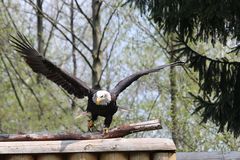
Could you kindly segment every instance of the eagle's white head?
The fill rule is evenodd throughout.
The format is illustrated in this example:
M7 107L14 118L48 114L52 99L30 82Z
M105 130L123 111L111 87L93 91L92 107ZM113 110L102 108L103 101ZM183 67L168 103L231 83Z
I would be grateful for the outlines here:
M110 103L111 99L111 95L108 91L102 90L97 91L95 94L94 94L92 98L93 102L97 105L108 105Z

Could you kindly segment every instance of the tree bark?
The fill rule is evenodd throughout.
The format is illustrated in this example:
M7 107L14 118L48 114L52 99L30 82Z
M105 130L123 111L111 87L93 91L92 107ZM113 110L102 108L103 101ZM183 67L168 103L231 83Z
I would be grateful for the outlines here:
M44 53L43 42L43 22L42 7L43 0L37 0L37 12L36 10L37 18L37 40L38 44L37 49L39 53L43 54L44 58L45 57ZM38 115L38 118L41 119L42 114L43 116L43 111L41 107L39 107L40 111ZM39 84L41 80L41 78L42 76L38 74L36 78L37 83Z
M37 49L40 54L43 54L44 53L43 44L43 36L42 38L43 32L43 22L42 7L43 0L37 0L37 8L36 12L37 20L37 45L38 43ZM41 80L41 78L42 76L38 74L36 78L37 83L39 84ZM43 55L44 57L46 56L44 55Z
M77 67L76 54L76 50L74 46L75 45L76 47L76 40L74 34L74 11L73 7L74 9L74 4L73 0L71 0L70 15L70 26L71 30L72 44L72 55L73 71L73 75L76 76L77 71Z
M123 137L130 134L143 131L147 131L161 129L162 127L159 120L152 120L150 121L143 122L137 123L124 125L111 129L108 134L103 134L100 132L82 133L84 134L73 133L53 134L0 134L0 141L35 141L54 140L84 140L97 139L101 139L114 138Z
M178 125L177 118L177 101L176 96L177 92L176 77L176 71L174 66L171 66L170 69L170 76L169 74L170 82L170 89L171 101L171 105L170 109L171 111L172 127L172 138L176 146L178 147L178 136L177 138L178 132L178 128L177 123ZM171 55L170 60L171 63L174 62L174 58L173 55ZM172 45L171 43L170 45Z
M72 44L72 55L73 71L73 76L77 77L76 76L77 72L77 67L76 54L76 50L74 46L76 46L76 40L74 34L74 4L73 0L71 0L70 9L70 28L71 32ZM75 101L75 96L71 101L71 106L72 110L74 110L76 106Z
M38 7L37 12L37 36L38 48L38 52L43 54L43 36L42 38L43 30L43 21L42 8L42 4L43 0L37 0L37 9ZM44 54L43 56L45 56Z
M101 77L102 65L103 53L102 53L100 45L101 28L100 19L100 10L102 2L99 0L92 0L92 36L93 40L92 55L93 60L92 69L93 67L92 74L92 87L95 89L100 89L101 87L99 83L100 75Z

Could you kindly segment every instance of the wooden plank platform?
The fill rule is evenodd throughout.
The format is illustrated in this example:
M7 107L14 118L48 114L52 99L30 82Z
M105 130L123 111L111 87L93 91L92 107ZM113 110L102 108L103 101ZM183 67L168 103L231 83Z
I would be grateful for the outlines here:
M20 154L35 153L63 153L84 152L100 152L133 151L174 151L177 149L171 139L157 138L128 138L130 139L122 138L117 138L115 139L109 139L87 140L76 140L54 141L30 141L8 142L0 142L0 154Z
M0 160L176 160L176 156L175 152L176 148L172 140L163 138L117 138L113 139L107 139L85 140L66 140L58 141L60 140L52 141L22 141L0 142Z

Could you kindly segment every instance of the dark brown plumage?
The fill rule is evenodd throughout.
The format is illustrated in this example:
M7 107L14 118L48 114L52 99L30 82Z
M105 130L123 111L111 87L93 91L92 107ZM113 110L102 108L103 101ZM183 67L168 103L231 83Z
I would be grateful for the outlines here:
M34 72L44 75L48 79L52 81L66 90L69 94L73 94L75 96L79 98L88 97L88 102L87 111L92 114L92 118L89 124L90 129L93 125L93 121L95 121L99 115L105 117L105 121L104 124L107 129L112 121L112 117L116 112L118 108L116 102L118 95L123 91L135 81L139 79L142 76L146 75L150 73L156 72L166 67L180 65L183 63L181 62L176 62L171 64L165 65L160 66L152 69L148 69L143 71L140 71L129 76L119 82L110 92L99 90L92 89L86 85L86 83L77 78L72 76L58 67L48 60L42 56L35 50L27 39L21 33L17 33L18 38L12 37L11 41L17 52L19 52L24 59L27 64L31 67Z

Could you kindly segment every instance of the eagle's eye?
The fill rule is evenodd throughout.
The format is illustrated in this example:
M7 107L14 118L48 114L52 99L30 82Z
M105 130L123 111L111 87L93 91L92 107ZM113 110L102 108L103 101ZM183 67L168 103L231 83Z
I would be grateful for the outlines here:
M100 98L103 98L105 96L101 95Z

